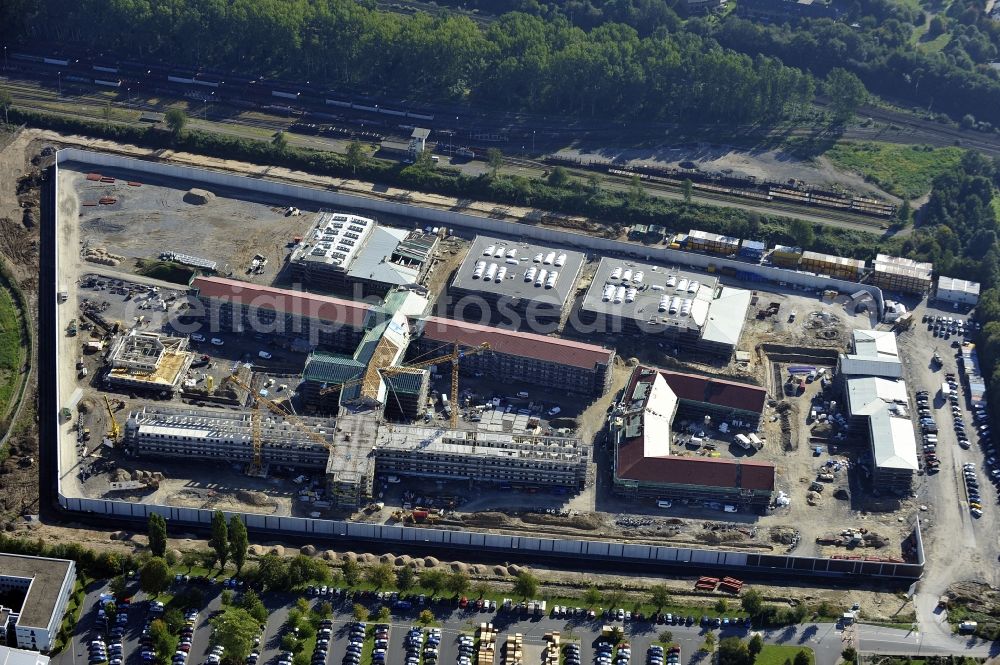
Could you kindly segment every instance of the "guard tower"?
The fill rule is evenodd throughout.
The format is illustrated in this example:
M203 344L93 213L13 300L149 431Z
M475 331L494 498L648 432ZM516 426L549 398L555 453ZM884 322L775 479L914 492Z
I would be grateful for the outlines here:
M425 149L428 136L429 138L430 130L426 128L415 127L412 132L409 145L408 152L410 157L415 160Z

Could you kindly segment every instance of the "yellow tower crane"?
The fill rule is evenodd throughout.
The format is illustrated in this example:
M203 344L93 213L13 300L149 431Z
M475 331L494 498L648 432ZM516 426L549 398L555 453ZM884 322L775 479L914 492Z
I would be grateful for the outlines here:
M108 397L104 394L104 399L110 423L108 432L108 436L116 445L119 441L121 436L121 428L114 416L113 410Z
M384 377L414 369L418 369L446 362L451 362L451 414L450 421L452 429L457 428L459 410L458 399L458 392L459 382L458 377L459 363L462 358L490 350L490 345L485 342L477 346L463 348L457 341L453 346L451 353L405 365L386 367L378 370ZM364 382L366 377L362 377L344 382L326 386L319 391L319 395L324 395Z
M294 426L312 440L324 446L332 452L334 447L325 439L311 430L301 421L278 404L256 393L250 386L234 375L229 375L224 379L247 391L254 401L254 408L251 414L252 420L251 424L253 451L253 458L247 470L248 475L261 475L263 469L262 452L261 414L259 409L262 405Z

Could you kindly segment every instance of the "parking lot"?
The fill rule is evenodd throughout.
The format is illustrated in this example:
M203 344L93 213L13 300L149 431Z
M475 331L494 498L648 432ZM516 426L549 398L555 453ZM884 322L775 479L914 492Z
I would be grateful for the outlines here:
M714 620L698 616L625 617L625 609L605 616L596 608L593 617L583 608L552 607L540 616L518 608L516 602L508 609L494 603L496 610L480 609L471 601L463 608L451 598L428 601L422 606L415 597L402 604L395 603L387 592L381 601L375 592L335 593L332 586L326 596L311 594L265 593L260 595L269 613L257 652L256 665L286 665L289 660L281 650L281 639L287 630L288 613L302 596L314 607L329 601L335 613L327 624L320 624L320 639L328 639L325 654L310 657L312 665L360 665L362 659L375 665L470 665L474 655L472 650L476 629L483 623L491 623L497 632L498 652L508 634L522 634L526 653L541 653L546 632L560 631L563 645L574 645L564 654L567 665L607 665L608 626L619 626L623 638L613 648L615 665L629 665L620 648L627 644L636 665L664 665L646 660L651 646L669 647L662 639L669 630L681 654L666 663L695 663L706 656L698 651L707 632L714 631L717 637L732 635L745 637L750 628L735 618ZM175 582L168 592L179 594L196 587L203 600L199 606L185 608L186 627L181 636L188 639L187 655L176 659L175 665L213 665L218 659L213 657L210 619L222 609L221 598L224 584L201 581ZM114 619L106 629L99 619L102 595L108 594L107 585L93 585L88 591L72 646L54 658L54 665L83 665L90 660L92 641L101 640L111 649ZM151 599L136 591L128 609L123 611L121 649L122 665L142 665L142 635L148 622L161 615ZM390 621L383 624L371 619L359 630L351 613L356 602L369 608L373 617L383 604L395 607ZM427 626L418 624L418 614L424 608L432 610L434 622ZM98 652L112 659L118 650Z

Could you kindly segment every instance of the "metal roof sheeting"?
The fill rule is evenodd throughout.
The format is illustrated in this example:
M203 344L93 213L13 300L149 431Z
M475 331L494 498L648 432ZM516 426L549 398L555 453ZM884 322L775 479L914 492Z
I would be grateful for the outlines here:
M875 464L880 468L889 468L918 471L917 444L912 422L905 418L893 417L889 412L888 408L884 407L872 414L869 418L869 427Z

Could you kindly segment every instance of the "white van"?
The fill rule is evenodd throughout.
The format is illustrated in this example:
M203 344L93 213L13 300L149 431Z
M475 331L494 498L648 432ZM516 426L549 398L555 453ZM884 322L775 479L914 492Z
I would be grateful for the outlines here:
M526 399L529 397L529 393L526 391L520 391L516 394L518 398Z
M728 504L724 504L723 507L724 512L731 513L736 513L738 509L735 505Z
M258 356L263 359L270 359L272 358L272 354L266 351L262 350L258 351Z
M672 501L665 499L658 499L657 502L657 507L665 509L672 507Z
M553 416L557 415L561 412L561 408L557 406L554 407L548 411L548 416Z

